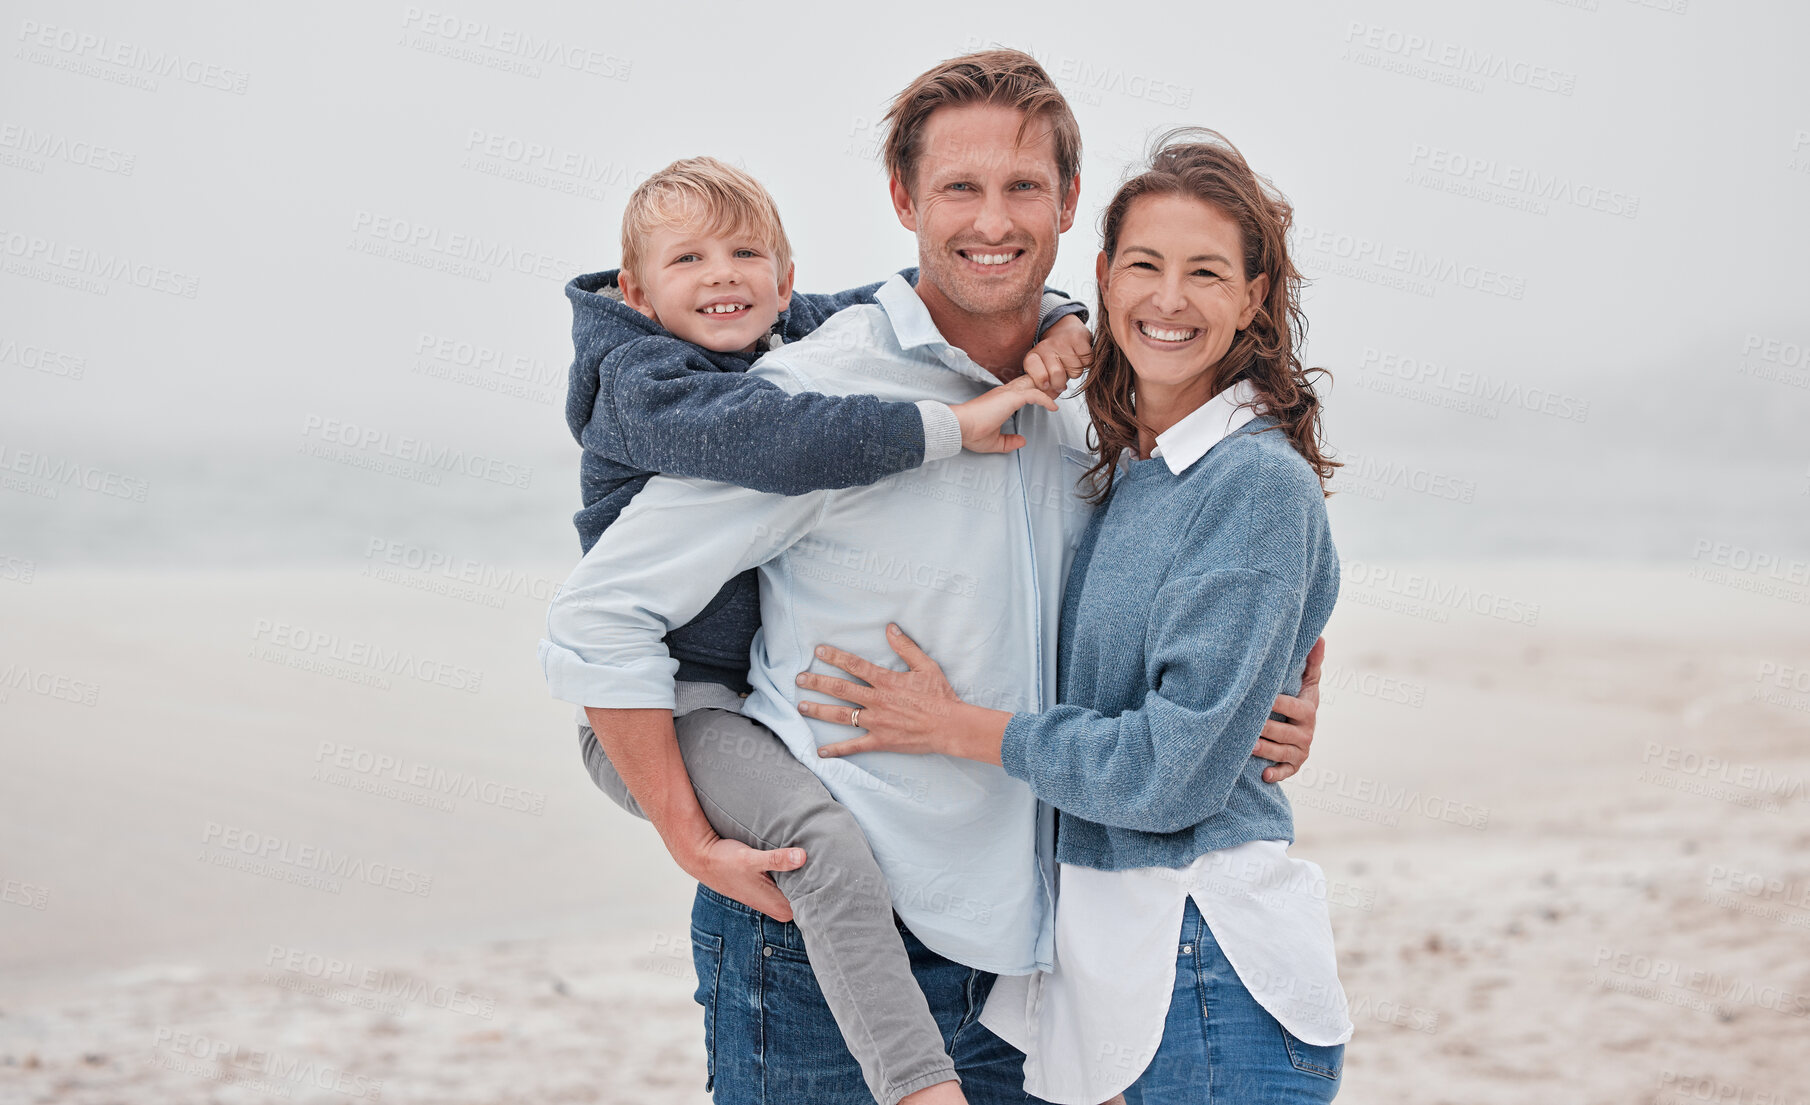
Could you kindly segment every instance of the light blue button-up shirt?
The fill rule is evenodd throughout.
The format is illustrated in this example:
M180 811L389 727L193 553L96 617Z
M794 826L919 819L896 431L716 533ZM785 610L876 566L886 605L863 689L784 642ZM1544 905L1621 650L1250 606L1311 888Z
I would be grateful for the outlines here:
M1058 400L1059 412L1028 405L1005 428L1025 436L1027 445L1009 454L960 453L864 486L783 496L697 479L655 476L583 559L551 606L541 662L554 697L586 707L670 709L676 666L661 637L699 614L727 579L758 566L762 624L751 649L750 693L742 712L772 729L859 821L890 884L895 908L914 933L938 954L978 969L1014 975L1051 966L1053 944L1052 819L1025 784L992 765L947 757L878 752L821 760L814 751L854 731L799 715L798 700L834 701L794 684L799 670L843 674L813 656L816 645L831 643L901 671L905 666L886 642L885 624L895 622L937 661L964 700L1005 711L1039 711L1055 704L1057 639L1062 590L1076 546L1092 511L1075 482L1090 462L1085 403L1079 396ZM841 311L811 336L765 355L749 370L788 390L960 403L998 384L997 378L944 340L912 286L895 276L870 304Z

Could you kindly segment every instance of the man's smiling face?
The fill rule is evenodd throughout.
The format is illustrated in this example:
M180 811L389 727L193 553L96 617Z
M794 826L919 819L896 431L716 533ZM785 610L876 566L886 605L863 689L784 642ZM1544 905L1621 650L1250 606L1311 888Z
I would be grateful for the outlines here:
M924 124L919 155L909 191L895 178L891 195L902 223L918 235L921 278L931 282L952 305L974 317L1021 311L1037 301L1056 257L1059 235L1072 225L1078 196L1073 182L1065 189L1057 168L1054 139L1048 127L1034 120L1020 142L1021 112L985 103L939 108Z

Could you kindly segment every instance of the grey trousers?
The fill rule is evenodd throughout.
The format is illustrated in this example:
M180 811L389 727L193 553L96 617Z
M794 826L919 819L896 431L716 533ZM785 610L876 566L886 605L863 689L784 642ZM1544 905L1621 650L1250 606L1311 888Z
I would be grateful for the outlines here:
M870 1091L881 1105L894 1105L905 1094L958 1077L927 1001L912 974L886 884L863 833L853 817L769 729L737 712L701 707L674 719L678 743L701 807L719 835L759 848L801 847L807 861L796 871L772 873L777 886L789 901L816 979L850 1052L859 1063ZM645 817L588 726L580 724L579 737L585 764L596 785L628 812Z

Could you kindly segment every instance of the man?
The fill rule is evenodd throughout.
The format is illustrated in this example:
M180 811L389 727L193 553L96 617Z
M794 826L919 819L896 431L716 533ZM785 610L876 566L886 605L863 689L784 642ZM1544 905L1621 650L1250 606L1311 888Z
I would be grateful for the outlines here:
M1063 583L1090 510L1074 485L1090 462L1082 400L1022 409L1008 428L1026 440L1013 454L962 453L863 487L782 497L704 481L654 477L585 558L551 609L543 659L554 695L584 706L606 754L681 866L701 880L692 934L718 1101L844 1102L866 1095L805 960L784 900L764 872L797 867L795 849L756 850L717 837L691 790L672 730L674 668L660 637L698 614L727 579L758 566L762 628L754 643L744 714L773 730L860 824L890 888L916 978L946 1036L969 1101L1023 1102L1021 1055L975 1022L995 975L1049 967L1052 953L1051 818L1022 783L989 764L883 755L821 761L814 749L845 734L799 714L798 672L822 669L812 650L830 640L860 655L887 656L886 624L893 622L936 658L963 698L1005 710L1039 710L1054 704L1057 632ZM885 153L896 216L919 239L919 284L893 279L866 305L839 313L809 338L767 354L751 370L788 390L960 403L1016 376L1036 334L1041 290L1079 201L1080 134L1066 102L1033 58L1003 49L951 60L925 73L895 99Z

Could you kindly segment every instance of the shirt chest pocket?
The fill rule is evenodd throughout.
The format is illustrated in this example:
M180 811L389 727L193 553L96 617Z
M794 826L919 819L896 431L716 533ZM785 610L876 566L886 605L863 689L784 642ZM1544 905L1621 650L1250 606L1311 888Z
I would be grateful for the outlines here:
M1059 472L1064 494L1060 504L1066 513L1063 526L1065 543L1070 553L1074 552L1079 546L1094 508L1088 499L1091 494L1092 483L1082 478L1095 462L1096 456L1088 450L1062 444L1060 451L1062 461Z

